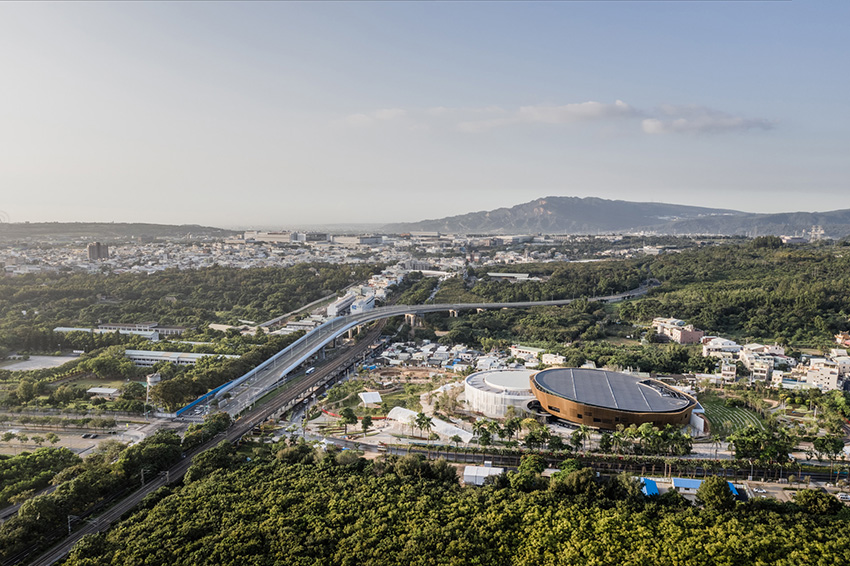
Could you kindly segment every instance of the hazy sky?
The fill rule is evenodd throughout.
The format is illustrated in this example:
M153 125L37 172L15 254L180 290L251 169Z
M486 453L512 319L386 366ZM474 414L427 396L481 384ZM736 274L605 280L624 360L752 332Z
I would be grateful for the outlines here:
M549 195L669 202L767 212L850 208L850 2L803 0L793 2L641 1L589 2L369 2L1 3L0 16L0 208L11 221L129 221L240 226L284 226L295 223L382 222L417 220L512 205Z

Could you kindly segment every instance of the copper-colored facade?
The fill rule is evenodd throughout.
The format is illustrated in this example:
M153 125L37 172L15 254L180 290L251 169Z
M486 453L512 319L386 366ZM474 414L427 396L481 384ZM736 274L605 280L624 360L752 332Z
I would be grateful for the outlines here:
M536 385L533 375L530 380L532 392L540 403L543 410L556 417L580 425L584 424L591 427L610 430L615 430L618 424L628 428L631 424L640 425L648 421L661 429L668 424L679 427L687 425L690 421L691 414L697 403L695 399L685 395L694 402L683 409L677 411L661 412L636 412L620 410L613 408L594 406L561 397L542 390ZM656 382L665 387L664 383Z

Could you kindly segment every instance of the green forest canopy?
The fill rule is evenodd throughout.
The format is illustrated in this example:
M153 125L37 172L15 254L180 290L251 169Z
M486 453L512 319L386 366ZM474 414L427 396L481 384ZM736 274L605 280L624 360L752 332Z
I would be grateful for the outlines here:
M429 463L412 456L386 462L368 462L347 451L316 455L306 446L279 449L276 457L257 457L242 465L223 448L205 463L203 474L192 473L193 482L172 491L162 490L136 513L104 534L82 539L67 562L68 566L159 564L188 565L212 564L349 565L611 565L783 565L847 563L850 552L850 540L842 534L850 519L842 506L827 506L816 496L788 504L758 500L744 504L696 509L676 494L646 499L633 481L620 477L600 483L588 468L561 475L547 484L529 468L481 489L459 487L455 470L442 461Z

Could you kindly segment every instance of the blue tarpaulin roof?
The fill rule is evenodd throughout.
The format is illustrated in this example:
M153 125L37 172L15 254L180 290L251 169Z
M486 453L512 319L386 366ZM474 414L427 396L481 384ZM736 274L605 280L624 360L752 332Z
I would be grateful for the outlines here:
M687 489L698 489L702 482L702 480L695 479L681 478L673 478L672 483L674 488ZM726 482L729 488L733 495L737 496L739 495L736 488L730 482Z
M695 490L698 489L702 482L702 480L683 478L672 478L672 484L674 488L683 489L691 489Z
M659 495L659 491L657 485L655 481L647 478L639 478L643 485L642 490L644 495L649 496Z

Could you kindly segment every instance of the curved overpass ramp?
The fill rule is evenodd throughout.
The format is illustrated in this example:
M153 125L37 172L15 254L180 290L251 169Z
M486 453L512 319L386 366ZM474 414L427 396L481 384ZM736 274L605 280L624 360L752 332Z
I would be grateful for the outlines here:
M465 303L410 305L396 305L380 307L361 313L335 318L324 323L249 372L201 399L205 399L209 396L219 399L227 393L231 393L231 399L223 409L234 416L257 399L278 385L290 373L328 344L351 329L379 319L408 314L422 314L445 311L480 309L525 308L537 306L556 306L569 304L576 299L563 299L559 300L500 303ZM641 287L623 293L586 299L592 301L614 302L645 294L649 287ZM177 416L199 402L196 402L178 411Z

